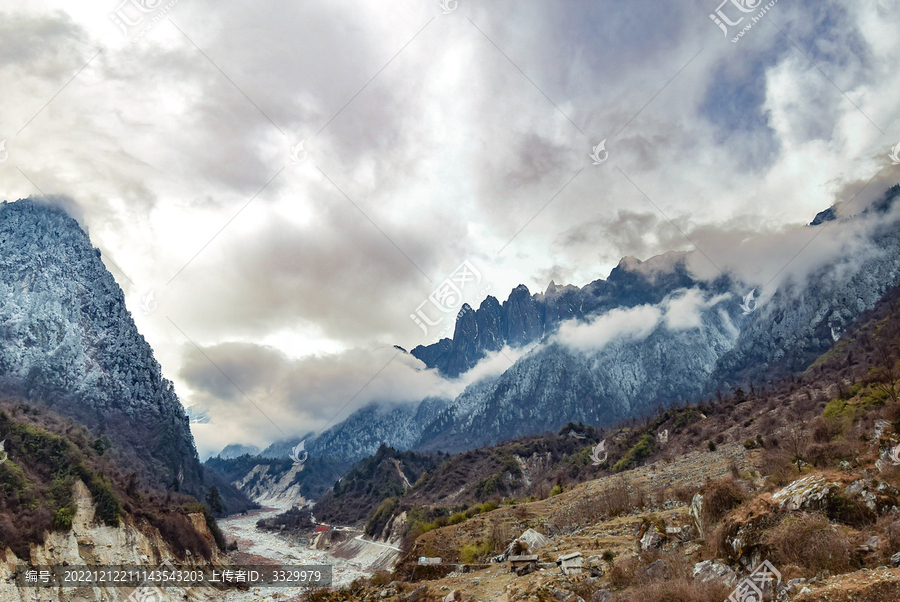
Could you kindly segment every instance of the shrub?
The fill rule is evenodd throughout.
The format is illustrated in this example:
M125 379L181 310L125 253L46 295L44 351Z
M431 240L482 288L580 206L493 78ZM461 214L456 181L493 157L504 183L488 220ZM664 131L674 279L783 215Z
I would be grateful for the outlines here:
M476 559L480 559L494 550L487 542L478 541L480 542L466 544L461 547L459 554L460 560L465 564L470 564L474 563Z
M835 465L840 460L854 457L853 448L846 442L839 442L820 443L814 443L808 446L805 455L809 462L818 467L826 467Z
M623 559L612 566L609 572L609 581L610 585L616 588L622 588L633 587L645 583L647 579L645 569L647 563L640 557L634 556Z
M628 451L613 467L613 471L620 472L628 468L633 463L639 462L653 454L655 439L653 435L647 433L640 438L637 444Z
M825 516L815 513L788 514L773 528L766 533L765 542L770 549L770 559L777 565L795 564L807 570L810 576L824 570L837 574L850 571L853 567L853 546L844 530L830 523Z
M54 528L60 530L67 530L71 528L75 513L70 507L62 507L57 510L53 524Z
M688 578L679 578L660 581L637 587L621 594L616 598L616 602L720 602L728 597L732 592L733 588L714 581L705 583L697 582Z
M365 533L369 536L374 536L380 533L383 528L385 527L397 508L398 502L397 498L391 497L382 501L378 507L372 514L365 527Z
M467 518L466 513L462 512L457 512L450 516L448 520L448 525L455 525L464 522Z
M717 448L715 443L711 440L707 442L707 446L709 451L711 452L715 452Z
M184 558L186 551L190 551L193 555L209 559L212 555L212 550L207 540L198 532L184 515L176 512L172 512L161 516L149 515L149 521L172 546L178 558Z
M874 522L876 517L866 506L857 499L851 497L843 493L839 492L832 495L829 499L825 514L832 520L856 527L860 527Z
M762 457L758 467L761 474L768 476L772 483L778 486L783 486L787 484L793 472L793 468L785 454L779 452L767 450Z
M207 527L213 536L213 538L217 546L220 551L226 551L226 543L223 534L219 528L216 520L208 510L203 506L203 513Z
M703 496L702 513L703 522L708 525L713 525L718 522L733 509L747 499L747 492L739 482L732 478L725 478L708 482L701 490Z
M550 493L550 497L555 496L561 494L563 490L561 486L560 485L556 485L551 489Z

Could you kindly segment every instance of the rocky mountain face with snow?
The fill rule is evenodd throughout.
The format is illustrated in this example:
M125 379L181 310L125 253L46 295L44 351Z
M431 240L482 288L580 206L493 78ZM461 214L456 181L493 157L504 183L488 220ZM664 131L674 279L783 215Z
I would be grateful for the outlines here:
M476 311L465 303L458 314L453 337L428 346L417 346L410 353L448 378L455 378L473 367L489 353L498 351L506 345L518 347L535 342L552 333L566 320L583 319L615 309L657 304L677 290L692 288L725 290L728 281L724 278L710 285L692 278L685 267L684 254L672 252L645 263L633 258L625 258L610 274L607 280L597 280L581 288L573 286L558 286L552 281L544 293L532 295L526 286L520 284L501 305L494 296L488 296Z
M346 472L351 463L327 457L309 457L305 463L298 464L289 459L279 458L265 458L246 454L235 458L225 458L217 456L208 459L203 465L239 489L255 502L261 505L286 509L295 506L310 505L324 494Z
M503 304L489 296L476 311L466 305L460 310L453 338L413 349L412 354L447 377L462 375L490 353L505 347L534 346L500 375L472 383L453 401L430 400L396 407L370 405L322 434L306 439L311 455L333 455L349 462L374 454L381 442L400 450L459 452L534 433L556 431L570 421L609 427L628 418L650 415L657 407L702 399L747 383L763 385L790 372L801 371L836 342L844 330L900 281L900 230L889 214L900 191L896 185L861 216L838 220L835 210L822 211L808 228L810 237L825 228L856 228L861 220L877 215L876 226L858 230L865 242L808 274L802 283L789 279L769 298L742 308L742 298L751 288L726 275L710 282L694 279L687 268L687 253L671 253L642 262L632 258L623 259L606 280L595 281L582 288L552 285L542 294L531 294L525 286L516 287Z
M106 268L85 231L61 209L29 199L0 204L0 389L7 395L42 403L86 426L96 437L106 437L111 444L110 453L121 467L136 471L157 487L184 491L202 499L210 484L217 484L234 507L247 500L201 467L189 426L189 421L171 383L163 377L151 349L137 329L125 303L123 292Z
M848 248L837 260L813 273L805 282L792 282L778 290L771 301L761 305L742 329L733 347L720 358L708 384L707 389L728 388L744 382L765 383L771 379L804 369L820 355L832 347L861 313L871 308L900 281L900 231L896 220L887 217L900 198L900 185L895 185L862 215L873 215L882 222L868 234L866 244ZM815 228L823 228L836 219L834 210L826 210L816 217Z
M862 219L877 214L880 224L866 231L866 242L809 274L804 282L787 281L774 295L746 314L740 303L750 288L723 276L710 283L694 280L686 269L686 255L671 253L643 262L626 257L605 281L598 280L582 288L551 285L545 293L531 295L525 286L516 287L502 305L489 296L476 311L467 306L460 312L453 338L427 347L416 347L412 354L449 377L464 372L490 351L532 343L536 346L496 378L473 383L426 425L409 449L461 451L536 432L555 431L570 420L607 427L627 418L649 415L656 407L711 396L748 382L764 384L789 372L803 370L817 357L829 349L854 320L900 282L900 231L888 215L900 194L900 186L895 186L860 216L837 221L835 210L822 211L809 227L809 236L816 235L816 228L852 228ZM366 423L361 413L328 431L332 439L352 440L363 436Z

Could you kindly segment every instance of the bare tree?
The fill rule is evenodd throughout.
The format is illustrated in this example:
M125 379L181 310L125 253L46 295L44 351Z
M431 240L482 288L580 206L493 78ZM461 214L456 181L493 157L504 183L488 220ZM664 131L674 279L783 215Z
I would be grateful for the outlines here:
M809 437L807 433L800 429L791 428L782 436L782 448L787 454L789 460L797 464L798 473L802 468L802 463L806 461L806 452L809 441Z
M877 365L873 367L869 380L870 386L875 390L883 394L895 403L898 402L898 383L900 383L900 369L898 369L898 364L895 351L887 345L880 345L877 350L876 357L878 361Z

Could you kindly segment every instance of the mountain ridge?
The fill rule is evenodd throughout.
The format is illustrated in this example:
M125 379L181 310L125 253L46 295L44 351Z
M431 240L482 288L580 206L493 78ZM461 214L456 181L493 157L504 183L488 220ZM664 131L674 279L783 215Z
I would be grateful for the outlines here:
M110 453L124 466L139 468L144 478L158 489L185 491L202 500L209 485L217 485L233 511L249 507L248 499L200 464L187 416L171 382L165 379L149 345L137 329L125 302L124 294L101 260L100 250L94 248L87 233L63 209L30 198L0 205L0 386L6 394L39 401L56 412L71 417L111 443Z

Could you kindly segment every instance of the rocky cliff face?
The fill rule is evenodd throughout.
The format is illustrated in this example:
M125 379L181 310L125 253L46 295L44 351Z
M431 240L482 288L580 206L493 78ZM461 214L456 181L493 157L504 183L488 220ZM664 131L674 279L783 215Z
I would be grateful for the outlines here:
M742 329L733 348L721 357L706 389L725 388L749 381L765 384L770 379L804 369L821 354L829 350L862 312L872 308L886 293L900 282L900 235L896 219L888 219L888 212L900 196L900 184L890 190L867 211L886 218L870 235L870 244L852 251L810 276L805 283L792 282L778 291L773 299L760 307ZM833 213L822 212L813 223L819 229L835 219Z
M597 280L581 288L573 286L558 286L552 281L544 293L532 295L526 286L521 285L512 290L507 300L501 305L495 297L489 295L476 311L466 303L458 314L453 339L444 339L430 346L417 346L410 353L448 378L455 378L473 367L490 352L498 351L506 345L518 347L541 340L544 336L552 333L566 320L587 318L613 310L659 303L677 290L694 287L704 290L724 291L729 283L724 278L711 284L695 281L685 268L685 253L669 253L644 262L629 257L622 260L606 280Z
M150 347L137 330L125 303L123 293L100 259L100 252L92 247L88 235L63 211L29 199L0 204L0 388L7 394L42 400L57 412L70 417L113 442L111 452L123 466L140 469L157 485L177 488L202 497L204 490L204 477L184 410L171 385L163 376Z
M884 223L865 232L867 244L809 275L804 282L789 282L755 311L745 316L739 301L746 288L724 277L710 283L695 281L686 270L684 254L672 253L643 262L626 257L605 281L598 280L582 288L551 285L544 294L531 295L524 286L516 287L504 304L489 296L476 311L465 305L459 316L453 338L411 351L427 365L450 377L463 373L489 352L511 345L541 342L498 378L472 384L428 423L411 449L459 451L531 433L553 430L572 420L606 427L624 419L649 414L656 406L697 399L751 381L762 385L791 371L802 370L834 344L844 330L900 281L900 232L890 212L900 194L900 186L894 186L862 216L877 215ZM600 330L591 331L589 325L606 323L607 330L614 330L641 308L658 308L663 317L638 336L615 336L606 344L594 344L605 336ZM809 228L855 228L860 218L837 220L833 210L818 215ZM698 301L695 323L678 325L671 307L691 297ZM334 438L355 439L366 423L359 414L332 429ZM588 329L583 337L563 337L574 326Z
M493 382L479 382L469 387L424 430L414 449L461 451L540 431L556 431L569 422L608 426L625 419L648 414L658 406L700 395L720 356L733 347L738 333L733 299L722 297L703 312L700 327L676 332L663 321L646 337L638 340L624 338L614 340L597 351L575 349L560 341L551 342L524 356Z
M90 493L84 484L77 480L73 489L77 509L69 532L55 531L49 534L42 545L32 545L29 564L33 566L90 565L157 565L169 562L179 565L208 564L204 559L178 559L156 529L146 524L139 525L131 521L123 521L118 527L102 526L95 521L95 511ZM33 602L37 601L70 602L125 602L131 592L125 588L96 588L18 589L13 576L20 561L8 548L5 552L0 551L0 598L5 602ZM213 552L213 563L221 560L212 535L207 528L204 518L201 514L190 516L194 528L209 542ZM217 599L216 592L193 589L192 594L197 601Z

